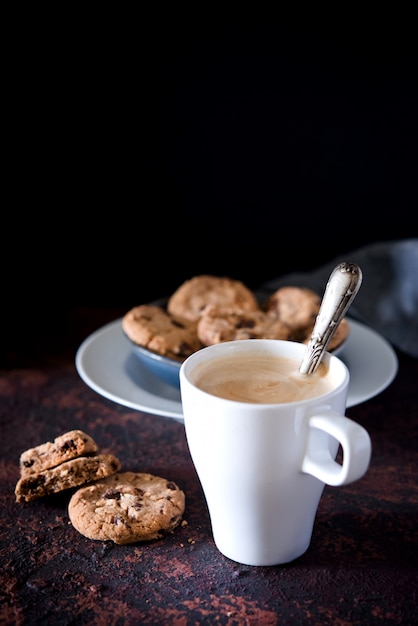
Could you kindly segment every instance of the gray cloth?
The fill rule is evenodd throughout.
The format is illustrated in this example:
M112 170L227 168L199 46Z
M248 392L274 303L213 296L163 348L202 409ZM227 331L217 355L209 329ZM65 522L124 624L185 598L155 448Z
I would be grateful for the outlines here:
M348 316L358 320L378 332L398 349L418 359L418 239L406 239L402 240L381 242L364 247L338 257L313 271L305 273L291 273L268 282L261 286L261 294L265 297L280 287L287 285L303 286L311 288L322 296L331 273L335 266L342 262L354 262L361 267L363 278L359 291L348 312Z

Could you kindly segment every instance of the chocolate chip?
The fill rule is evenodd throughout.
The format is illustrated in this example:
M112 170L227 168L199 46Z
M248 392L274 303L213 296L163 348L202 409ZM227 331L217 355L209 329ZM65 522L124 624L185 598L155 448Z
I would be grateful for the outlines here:
M121 496L121 492L114 489L109 489L103 494L103 498L107 499L111 499L120 500Z
M171 321L172 325L177 327L183 329L185 328L184 324L183 324L177 320L172 319Z
M174 482L170 481L169 480L166 484L166 488L172 490L176 490L177 488L176 484Z
M26 486L28 490L35 490L45 484L45 477L39 474L39 475L30 479L26 482Z
M190 355L193 351L189 344L185 343L187 342L182 342L178 347L177 352L178 356L182 357L186 357Z
M66 442L60 447L60 452L62 452L64 453L70 450L76 450L76 445L74 441L72 440L70 440Z
M237 329L242 328L252 328L255 326L255 322L253 320L249 320L244 318L237 322L236 327Z
M112 521L114 525L118 525L121 524L127 528L130 529L131 527L123 517L119 514L118 514L114 516Z
M28 468L30 467L34 464L34 460L30 460L32 461L24 461L23 463L24 467Z
M189 344L185 342L182 342L179 346L177 350L177 352L178 356L183 357L189 356L193 351Z

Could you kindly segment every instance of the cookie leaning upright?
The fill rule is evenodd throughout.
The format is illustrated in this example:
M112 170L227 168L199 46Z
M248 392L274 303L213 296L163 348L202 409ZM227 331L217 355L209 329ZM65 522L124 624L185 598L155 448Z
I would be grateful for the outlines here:
M105 479L79 489L71 497L68 508L70 520L76 530L88 538L103 541L110 540L118 544L126 544L154 540L162 537L179 525L185 509L185 494L173 481L147 473L129 472L115 474Z
M225 277L219 277L211 275L197 275L181 284L168 300L167 309L170 314L186 320L197 321L208 306L214 306L220 309L226 308L247 311L254 311L259 308L257 300L252 291L241 281Z

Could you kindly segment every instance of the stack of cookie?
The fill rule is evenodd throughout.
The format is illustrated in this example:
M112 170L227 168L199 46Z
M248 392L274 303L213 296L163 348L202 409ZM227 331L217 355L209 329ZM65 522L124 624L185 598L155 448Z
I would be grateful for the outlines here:
M310 289L291 286L282 287L263 302L259 303L254 293L242 282L231 278L208 275L198 275L184 282L168 299L166 307L150 304L143 304L130 309L122 319L122 327L127 337L134 343L160 355L182 362L188 356L202 347L226 341L257 338L278 339L304 342L308 341L320 308L321 300L319 295ZM341 344L348 335L349 329L348 322L344 319L340 324L327 349L332 350Z
M109 476L119 470L121 466L119 459L111 454L99 454L96 442L88 435L80 430L72 430L59 436L52 442L47 442L23 452L20 457L20 477L15 489L16 502L28 502L38 498L60 492L67 489L75 487Z
M147 541L163 537L180 524L185 508L185 494L173 481L147 473L137 472L117 472L122 467L119 459L111 454L99 454L97 443L82 430L72 430L59 436L52 442L47 442L23 452L20 457L20 478L15 486L16 502L27 502L68 489L76 487L69 500L68 511L71 524L85 537L96 540L111 540L119 545Z

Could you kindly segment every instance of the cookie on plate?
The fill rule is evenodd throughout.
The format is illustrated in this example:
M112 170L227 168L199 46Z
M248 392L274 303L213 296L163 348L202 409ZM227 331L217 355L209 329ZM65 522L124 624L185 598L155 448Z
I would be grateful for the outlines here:
M197 330L198 336L201 342L206 346L227 341L235 340L261 338L278 339L289 340L290 332L290 328L280 320L269 317L267 314L260 310L250 311L219 309L215 307L209 307L201 317L198 323Z
M350 332L350 327L348 322L346 318L343 318L338 325L332 337L327 346L327 351L332 351L339 347L348 337ZM301 342L307 344L309 341L313 327L312 329L308 329L304 332L304 336L301 340Z
M87 538L104 541L110 540L117 544L126 544L154 540L162 537L179 525L185 508L185 494L173 481L146 473L137 473L129 471L115 474L105 479L79 489L72 495L68 508L70 520L76 530Z
M220 308L237 309L248 311L253 311L259 308L256 298L252 291L240 281L226 277L221 277L210 275L197 275L181 284L168 300L167 309L170 314L191 321L198 321L205 309L210 305Z
M93 456L81 456L62 463L52 468L35 473L22 475L18 481L15 488L16 502L28 502L38 498L60 492L64 490L82 485L111 475L118 471L121 467L119 459L111 454L100 454Z
M144 304L132 308L122 317L122 327L125 333L130 340L161 355L181 361L194 352L202 347L198 339L196 331L196 324L184 319L179 319L165 311L162 307L150 304Z
M76 429L67 432L55 438L54 441L44 443L23 452L20 457L20 470L22 476L37 473L44 470L49 469L71 459L95 453L99 449L96 443L91 437L81 430Z
M315 321L321 305L321 299L319 295L311 289L307 288L292 286L283 286L274 292L264 303L262 308L270 316L278 319L285 323L293 330L312 328Z
M285 286L280 288L269 297L264 303L262 307L269 316L283 321L290 327L291 331L289 339L303 343L308 343L321 306L321 298L316 292L308 288L292 286ZM327 347L328 352L334 350L342 344L348 337L350 330L348 321L344 318L339 324L332 338Z

